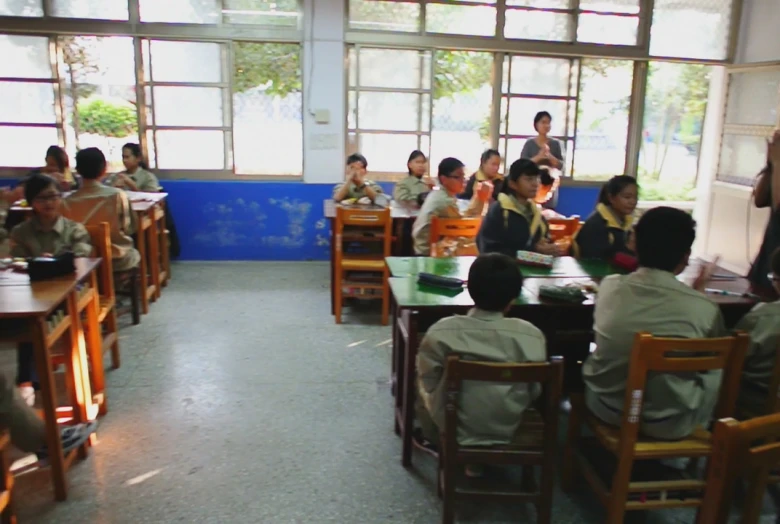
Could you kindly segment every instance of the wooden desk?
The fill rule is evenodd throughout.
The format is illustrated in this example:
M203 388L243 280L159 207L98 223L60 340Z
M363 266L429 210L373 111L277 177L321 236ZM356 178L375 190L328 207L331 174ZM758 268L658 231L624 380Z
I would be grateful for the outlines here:
M141 291L141 297L142 313L147 314L149 310L149 301L154 302L160 295L162 284L168 279L169 269L164 262L168 260L167 251L167 242L165 241L164 226L165 213L164 208L164 201L167 196L167 193L141 193L128 191L132 209L137 219L137 244L141 259L139 267Z
M5 330L0 339L12 342L29 342L33 344L36 363L38 369L46 430L47 446L50 452L51 471L56 500L66 500L67 494L66 471L77 454L85 459L88 448L86 444L67 457L63 456L59 430L56 394L51 362L51 349L66 333L70 338L65 354L66 378L74 422L79 423L96 417L98 410L105 412L107 408L100 328L98 323L99 295L96 268L101 264L101 259L77 259L75 274L44 281L31 283L26 275L2 275L7 284L0 286L0 320L13 322L14 329ZM87 320L88 344L84 345L84 331L80 321L83 312ZM87 361L87 349L91 360L91 367ZM98 392L94 397L92 387Z
M402 465L410 466L412 451L412 433L415 396L416 356L422 335L438 320L457 314L464 314L475 305L467 290L446 290L417 284L417 276L390 278L390 287L393 298L392 321L393 336L391 380L395 397L395 430L402 438ZM507 315L511 317L523 318L542 330L548 339L548 355L558 355L569 350L555 345L556 336L560 331L587 332L592 330L595 295L590 294L583 303L567 303L540 298L538 292L541 285L564 285L572 281L572 276L555 278L543 277L527 278L520 296ZM745 298L714 295L712 299L720 305L727 326L732 327L756 302ZM708 287L741 293L747 293L750 284L743 277L733 281L711 281ZM700 262L694 262L679 278L689 283L695 278ZM581 360L587 357L587 352L563 355L568 359ZM583 281L599 282L600 277L582 277ZM718 274L730 274L724 270L718 270Z

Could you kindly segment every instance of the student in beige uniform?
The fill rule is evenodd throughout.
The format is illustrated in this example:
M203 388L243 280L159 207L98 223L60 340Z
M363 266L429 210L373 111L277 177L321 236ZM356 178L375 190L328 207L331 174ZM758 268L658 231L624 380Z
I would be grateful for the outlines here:
M675 278L687 267L695 234L695 220L683 211L667 207L659 207L645 212L636 227L636 245L640 268L630 275L611 275L601 282L595 305L594 326L597 348L583 365L586 404L594 414L608 424L619 426L622 418L626 382L635 334L644 330L658 337L703 338L722 336L725 332L724 322L718 306L701 292L713 269L712 265L704 265L692 288ZM671 374L658 374L649 378L646 387L640 432L652 438L675 440L688 436L696 426L709 423L718 398L722 373L717 371Z
M100 180L106 175L106 160L102 152L97 147L80 150L76 156L77 170L84 179L82 188L73 193L63 203L63 215L84 224L98 224L104 222L109 224L111 235L113 270L117 272L127 271L138 266L140 259L140 254L134 247L132 236L136 229L135 216L131 209L128 198L124 191L103 185Z
M465 360L504 363L542 362L546 360L546 344L544 334L528 321L504 316L521 293L523 278L514 259L502 254L492 253L479 256L470 268L467 288L476 306L464 316L458 315L440 320L428 330L420 345L417 361L418 388L419 392L418 417L425 438L432 443L438 442L438 432L444 428L446 395L445 374L447 359L450 355L457 355ZM486 384L466 382L463 386L458 415L459 423L457 439L461 445L474 446L503 445L513 441L524 412L542 391L538 384Z
M408 172L409 176L397 183L394 188L393 197L397 202L408 202L417 203L420 195L431 191L434 186L433 181L427 176L428 166L428 161L424 153L418 150L414 150L410 155L407 164Z
M58 181L51 177L40 173L33 173L27 179L24 185L24 197L32 207L32 216L14 228L10 235L11 246L10 253L13 257L27 258L43 256L57 256L71 251L76 257L88 257L93 253L89 233L83 225L61 216L61 195ZM17 354L17 382L22 398L31 405L35 398L35 391L39 389L39 385L32 344L24 342L18 345Z
M338 202L349 199L353 199L357 200L366 197L372 202L376 199L377 195L383 193L382 187L366 178L367 170L367 161L365 157L357 153L348 156L346 163L346 181L334 187L333 196L333 201Z
M455 158L444 158L438 168L439 190L432 191L425 200L413 225L412 232L415 254L420 255L428 255L430 251L430 230L431 220L433 216L444 218L460 218L464 216L481 216L485 203L490 199L493 188L489 182L478 182L465 214L461 212L457 204L457 195L463 191L465 183L464 163Z
M750 336L751 342L745 361L744 370L738 406L738 410L745 415L765 415L764 410L769 394L768 389L780 340L780 300L772 302L758 304L737 324L736 329L747 332ZM770 263L771 273L766 276L771 283L780 295L780 247L772 255Z
M148 171L148 167L144 161L142 152L139 144L133 143L126 143L122 149L122 159L126 170L112 177L111 184L112 186L132 191L143 192L158 192L161 190L157 177L152 173Z

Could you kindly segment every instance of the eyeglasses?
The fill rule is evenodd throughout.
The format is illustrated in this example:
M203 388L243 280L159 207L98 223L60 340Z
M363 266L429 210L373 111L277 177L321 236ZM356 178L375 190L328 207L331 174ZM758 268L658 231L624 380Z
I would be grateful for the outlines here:
M34 202L42 202L40 203L56 201L62 198L62 195L59 193L48 194L40 195L34 198Z
M780 275L778 275L772 272L771 272L767 274L767 276L768 280L774 282L780 282Z

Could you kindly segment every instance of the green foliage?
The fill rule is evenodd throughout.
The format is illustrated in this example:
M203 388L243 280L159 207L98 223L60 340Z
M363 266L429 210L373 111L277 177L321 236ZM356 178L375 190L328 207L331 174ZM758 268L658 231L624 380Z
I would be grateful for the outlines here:
M234 62L233 83L235 92L242 92L258 87L266 87L265 92L270 95L284 97L292 93L302 92L302 80L300 62L301 46L294 44L236 42L234 46L235 53Z
M638 178L640 186L639 199L643 201L691 201L695 200L695 188L691 180L682 184L674 181L659 181L657 175L654 177L643 176L646 174L640 172Z
M135 108L129 103L122 101L115 101L95 97L79 101L77 108L81 132L95 134L106 137L122 138L132 135L137 135L137 117Z
M493 57L492 53L463 51L434 51L434 63L433 96L434 100L452 96L457 93L467 93L477 90L487 83L492 82L493 64Z

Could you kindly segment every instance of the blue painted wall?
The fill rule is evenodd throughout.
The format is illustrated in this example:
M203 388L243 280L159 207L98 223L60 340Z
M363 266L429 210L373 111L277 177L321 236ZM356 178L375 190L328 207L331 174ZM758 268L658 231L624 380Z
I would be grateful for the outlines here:
M322 184L305 184L301 182L261 182L164 180L164 186L169 195L169 204L176 223L182 250L180 260L324 260L329 258L329 225L323 216L323 200L330 198L333 186ZM584 218L592 212L598 192L597 188L562 188L559 198L558 210L565 215L578 214ZM392 184L382 184L386 192L392 192Z

